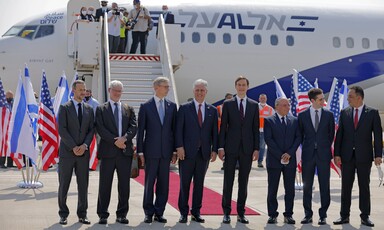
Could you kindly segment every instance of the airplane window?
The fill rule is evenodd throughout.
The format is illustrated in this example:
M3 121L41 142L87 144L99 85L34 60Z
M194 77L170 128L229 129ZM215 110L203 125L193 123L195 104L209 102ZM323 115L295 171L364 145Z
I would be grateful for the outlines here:
M185 39L185 35L184 32L181 32L181 43L184 43Z
M261 35L257 34L255 34L254 37L254 43L255 45L259 45L263 42L262 41Z
M246 43L246 38L245 34L239 34L238 37L238 43L242 45Z
M211 43L211 44L216 42L216 37L214 33L208 33L207 38L209 43Z
M195 43L199 43L200 41L200 34L198 32L194 32L193 34L192 32L192 41Z
M341 44L341 41L339 37L333 37L333 46L336 48L340 48Z
M377 45L379 49L384 49L384 39L378 39L377 41Z
M368 49L370 46L370 42L368 38L363 38L362 41L362 45L364 49Z
M43 25L41 26L40 26L38 31L35 37L35 39L38 38L44 37L50 35L54 33L54 26L52 25Z
M293 46L294 44L294 39L292 35L288 35L286 38L286 44L289 46Z
M10 28L3 36L3 37L8 36L17 36L21 30L24 26L14 26Z
M35 25L28 25L24 27L18 34L19 37L28 39L32 40L37 28L37 26Z
M231 42L231 37L229 33L224 33L223 36L223 42L226 44L230 44Z
M349 48L353 48L354 46L354 42L353 38L349 37L346 39L346 46Z
M278 43L278 39L277 35L271 35L270 39L271 45L272 45L276 46Z

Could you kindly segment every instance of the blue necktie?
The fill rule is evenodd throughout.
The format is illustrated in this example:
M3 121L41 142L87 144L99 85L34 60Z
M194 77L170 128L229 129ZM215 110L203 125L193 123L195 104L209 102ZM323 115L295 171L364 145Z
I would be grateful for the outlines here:
M162 98L159 102L159 115L161 123L162 124L163 124L164 118L164 108L163 101Z
M118 103L115 102L114 105L115 105L114 112L114 117L116 126L119 131L119 126L118 111Z

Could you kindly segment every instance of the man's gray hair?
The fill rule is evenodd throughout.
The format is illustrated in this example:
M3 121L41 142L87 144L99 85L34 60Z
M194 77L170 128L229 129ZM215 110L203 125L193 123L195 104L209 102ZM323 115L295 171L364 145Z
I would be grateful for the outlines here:
M153 82L153 86L158 86L162 84L163 83L169 83L169 79L168 78L163 76L160 76L156 78Z
M276 99L275 102L275 107L279 105L280 101L285 100L287 100L290 105L290 100L284 97L280 97Z
M117 80L114 80L109 83L109 88L114 88L118 86L121 86L119 87L123 88L123 83L122 82Z
M195 87L199 85L203 85L207 90L208 86L208 82L205 80L201 79L197 79L193 84L193 89L195 89Z

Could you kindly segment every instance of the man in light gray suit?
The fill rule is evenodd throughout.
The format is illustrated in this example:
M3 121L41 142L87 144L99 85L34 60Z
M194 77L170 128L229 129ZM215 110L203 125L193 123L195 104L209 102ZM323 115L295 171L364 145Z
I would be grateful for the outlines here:
M59 134L61 139L60 141L59 154L60 161L59 166L59 186L58 197L60 224L65 225L67 224L67 218L69 214L69 210L66 204L67 196L73 172L74 170L76 176L78 188L78 202L77 213L80 223L87 224L91 224L87 217L87 213L88 203L87 199L89 175L89 161L90 153L88 147L91 143L94 133L94 115L92 107L83 102L85 95L85 81L77 80L72 84L73 99L60 106L58 117Z

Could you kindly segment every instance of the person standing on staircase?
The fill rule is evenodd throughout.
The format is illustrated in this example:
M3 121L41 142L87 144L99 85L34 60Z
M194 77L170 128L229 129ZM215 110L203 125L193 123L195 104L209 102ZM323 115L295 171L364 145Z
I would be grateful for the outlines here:
M148 28L148 22L151 18L148 10L140 5L140 0L134 0L133 2L135 7L130 12L128 18L128 20L132 20L134 24L131 26L132 32L132 43L130 51L131 54L135 54L138 47L139 41L140 43L140 53L142 54L146 54L146 35Z

